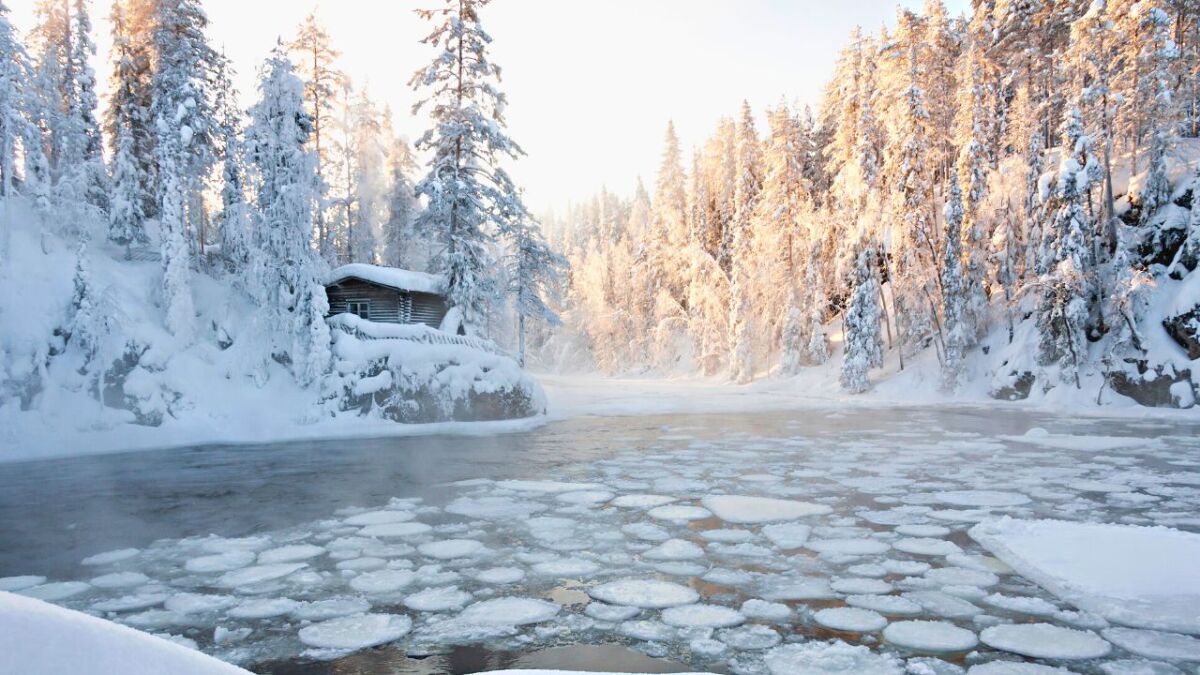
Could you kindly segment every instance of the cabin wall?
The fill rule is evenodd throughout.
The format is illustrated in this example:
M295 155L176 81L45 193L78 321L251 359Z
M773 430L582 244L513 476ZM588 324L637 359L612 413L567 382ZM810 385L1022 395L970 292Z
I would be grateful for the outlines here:
M368 320L377 322L406 324L423 323L435 328L439 327L447 309L444 299L436 294L400 291L355 279L347 279L337 284L325 286L330 309L329 316L349 312L349 303L356 301L369 303Z

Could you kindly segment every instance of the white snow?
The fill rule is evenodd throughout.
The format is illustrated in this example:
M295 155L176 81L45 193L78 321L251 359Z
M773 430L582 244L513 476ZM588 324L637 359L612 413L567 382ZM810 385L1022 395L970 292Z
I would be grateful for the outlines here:
M755 524L794 520L808 516L829 514L833 509L827 505L796 501L746 496L720 495L704 497L700 503L723 521L738 524Z
M690 588L671 582L647 579L631 579L605 583L587 590L592 598L611 604L656 609L667 608L695 603L699 600L699 594Z
M927 652L950 652L965 651L974 647L978 641L974 633L950 623L937 621L900 621L888 625L883 632L884 639L889 643L912 650Z
M136 630L54 605L0 591L0 671L23 675L53 675L89 673L131 675L249 675L247 671L188 648Z
M1200 535L1168 528L1042 520L1032 521L1003 518L979 524L970 530L971 536L1009 566L1060 598L1111 621L1132 626L1200 635L1200 568Z
M1070 660L1096 658L1107 655L1111 650L1111 645L1090 631L1082 631L1045 623L1007 624L985 628L980 635L980 641L993 648L1035 658Z
M439 276L390 267L386 267L362 263L351 263L332 270L326 278L324 284L334 284L352 278L356 278L376 284L400 290L437 294L445 293L445 279Z

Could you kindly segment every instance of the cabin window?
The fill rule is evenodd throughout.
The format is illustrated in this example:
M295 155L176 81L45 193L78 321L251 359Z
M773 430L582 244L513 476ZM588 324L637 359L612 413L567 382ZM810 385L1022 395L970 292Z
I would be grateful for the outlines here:
M369 302L365 300L352 300L347 302L348 312L357 316L365 320L370 320Z

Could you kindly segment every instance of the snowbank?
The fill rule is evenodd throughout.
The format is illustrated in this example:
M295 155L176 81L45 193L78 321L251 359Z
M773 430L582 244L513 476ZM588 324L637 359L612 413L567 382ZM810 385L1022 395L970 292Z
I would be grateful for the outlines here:
M1150 527L1048 520L1028 521L1006 517L980 523L968 531L973 538L1016 571L1062 599L1114 622L1131 626L1194 634L1200 633L1200 535L1164 527Z
M145 675L248 675L246 671L179 644L111 622L34 599L0 591L0 668L3 672L24 675L98 674Z

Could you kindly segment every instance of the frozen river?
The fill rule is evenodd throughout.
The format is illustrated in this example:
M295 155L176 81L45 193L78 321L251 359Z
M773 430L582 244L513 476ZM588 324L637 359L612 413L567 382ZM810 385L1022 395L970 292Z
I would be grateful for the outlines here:
M530 432L496 437L422 437L203 448L0 465L0 586L180 640L255 671L279 673L462 673L508 665L674 672L683 668L740 674L821 672L894 673L1040 673L1032 664L1107 675L1198 673L1200 645L1185 615L1178 625L1150 625L1081 608L1060 588L1045 590L992 555L967 530L996 516L1169 527L1200 533L1200 423L1055 418L1004 409L878 409L575 419Z

